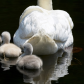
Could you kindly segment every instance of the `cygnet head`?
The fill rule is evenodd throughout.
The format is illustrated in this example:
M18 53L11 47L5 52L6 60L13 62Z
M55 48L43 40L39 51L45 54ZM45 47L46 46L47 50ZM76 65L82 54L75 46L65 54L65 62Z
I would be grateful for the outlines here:
M0 46L2 42L2 40L1 35L0 37Z
M33 46L29 43L25 43L23 46L23 50L25 55L31 55L33 52Z
M11 37L9 32L5 31L4 32L3 31L1 35L3 43L10 43Z

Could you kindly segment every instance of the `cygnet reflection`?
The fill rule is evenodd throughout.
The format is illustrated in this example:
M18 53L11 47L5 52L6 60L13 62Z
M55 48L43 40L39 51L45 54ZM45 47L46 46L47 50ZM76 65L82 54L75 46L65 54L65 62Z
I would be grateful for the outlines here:
M30 83L34 84L33 79L33 78L38 77L39 77L40 73L42 69L31 69L21 68L17 66L16 65L17 70L21 73L23 74L23 81L26 83Z
M5 57L0 57L1 67L2 69L3 67L3 71L9 70L12 65L16 65L16 64L18 58L7 58L9 59L5 61L4 58Z

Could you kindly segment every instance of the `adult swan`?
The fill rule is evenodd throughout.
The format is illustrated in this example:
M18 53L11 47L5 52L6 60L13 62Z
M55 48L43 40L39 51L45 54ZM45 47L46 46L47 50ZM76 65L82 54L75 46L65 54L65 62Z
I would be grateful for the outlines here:
M34 54L43 55L52 54L56 52L59 48L64 48L72 44L73 42L73 40L72 31L71 31L73 27L73 23L71 18L67 12L62 10L53 10L52 5L52 0L38 0L38 6L30 6L24 10L24 11L20 17L19 26L19 27L15 33L13 38L14 42L17 46L22 47L23 44L27 42L32 44L34 50Z

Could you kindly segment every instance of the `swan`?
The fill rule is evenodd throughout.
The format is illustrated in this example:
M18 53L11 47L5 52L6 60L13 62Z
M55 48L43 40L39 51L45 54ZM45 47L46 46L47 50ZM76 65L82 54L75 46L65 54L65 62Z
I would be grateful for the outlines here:
M23 50L24 52L18 59L16 63L16 66L20 68L29 69L40 69L42 67L43 63L41 59L35 55L32 55L33 49L32 45L29 43L25 43L23 46Z
M72 43L73 45L73 39L72 30L74 25L72 19L68 13L66 11L62 10L53 10L52 5L52 0L38 0L38 6L30 6L26 8L20 17L19 23L19 27L16 31L13 37L13 40L16 45L20 47L24 46L22 45L26 43L31 43L33 47L33 53L39 55L43 55L54 54L58 49L67 47L71 45Z
M12 43L10 43L11 37L9 32L8 31L4 31L3 33L2 31L1 37L3 42L1 46L0 47L0 56L3 56L4 54L4 58L6 61L5 56L8 57L17 57L22 53L20 48L14 44Z

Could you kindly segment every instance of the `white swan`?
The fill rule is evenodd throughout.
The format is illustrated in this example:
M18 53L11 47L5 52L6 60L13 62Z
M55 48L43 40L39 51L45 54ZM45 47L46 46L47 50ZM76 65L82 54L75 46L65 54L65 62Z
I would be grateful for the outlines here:
M40 69L42 67L43 63L41 59L35 55L32 55L33 49L32 45L29 43L25 43L23 46L24 53L18 58L17 63L16 62L17 67L27 69Z
M5 58L5 56L8 57L17 57L22 53L20 48L14 44L12 43L10 43L10 41L11 37L9 32L5 31L1 34L3 43L2 44L0 47L0 56L3 56L3 54Z
M15 33L13 39L14 42L17 46L22 47L23 44L27 42L32 44L34 49L34 54L43 55L52 54L56 52L59 48L63 48L68 46L72 44L73 42L73 38L72 31L71 31L73 27L73 22L70 16L66 11L60 10L51 10L53 9L52 6L52 0L38 0L38 5L40 6L30 6L24 10L24 11L20 17L19 27Z

